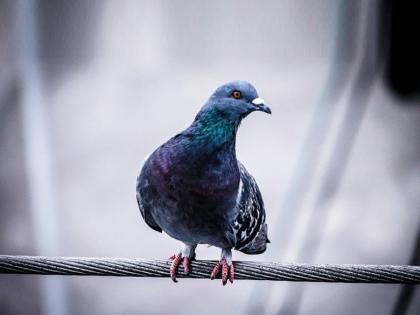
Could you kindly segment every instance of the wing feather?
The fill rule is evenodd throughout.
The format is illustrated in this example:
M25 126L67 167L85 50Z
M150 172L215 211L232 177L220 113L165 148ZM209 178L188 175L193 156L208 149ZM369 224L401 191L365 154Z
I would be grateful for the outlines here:
M257 237L265 221L265 211L261 193L255 180L248 172L242 164L238 161L238 165L240 170L240 182L237 200L237 206L239 209L237 217L234 223L234 229L236 232L236 240L237 238L235 249L240 250L245 250ZM265 247L265 242L262 243Z

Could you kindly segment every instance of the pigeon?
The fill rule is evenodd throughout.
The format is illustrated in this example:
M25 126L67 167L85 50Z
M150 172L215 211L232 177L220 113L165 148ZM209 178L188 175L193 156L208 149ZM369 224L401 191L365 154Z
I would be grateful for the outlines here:
M189 273L191 260L195 259L195 251L198 244L207 244L221 249L221 258L209 276L212 280L221 273L223 285L234 280L234 267L232 261L232 249L248 254L260 254L265 252L268 241L265 219L265 211L262 196L255 180L237 159L235 147L237 130L243 118L255 111L259 111L271 114L271 110L258 95L256 89L247 81L234 81L223 85L216 89L198 113L190 126L164 143L145 159L136 182L136 196L141 215L148 226L159 232L163 231L171 237L182 242L184 246L179 252L171 257L170 276L175 283L177 270L181 262L185 273Z

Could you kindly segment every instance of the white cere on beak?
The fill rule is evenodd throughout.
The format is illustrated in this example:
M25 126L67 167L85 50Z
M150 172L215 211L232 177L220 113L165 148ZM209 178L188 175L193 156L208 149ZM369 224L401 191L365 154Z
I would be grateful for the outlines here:
M260 105L264 104L264 100L261 98L254 98L256 99L252 100L252 103L255 105Z

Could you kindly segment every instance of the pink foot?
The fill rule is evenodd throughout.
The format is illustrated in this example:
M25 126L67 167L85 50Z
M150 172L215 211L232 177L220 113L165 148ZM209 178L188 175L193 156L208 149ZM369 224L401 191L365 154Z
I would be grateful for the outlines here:
M170 273L171 278L174 282L178 282L176 278L177 269L181 262L182 260L182 264L184 268L184 273L188 274L190 271L190 264L191 260L190 258L186 256L182 258L181 252L180 254L174 255L169 259L171 260Z
M234 268L233 264L228 264L225 258L222 258L216 265L213 270L210 276L211 280L214 280L218 274L222 271L222 281L223 285L226 285L228 278L231 283L233 283L234 279Z

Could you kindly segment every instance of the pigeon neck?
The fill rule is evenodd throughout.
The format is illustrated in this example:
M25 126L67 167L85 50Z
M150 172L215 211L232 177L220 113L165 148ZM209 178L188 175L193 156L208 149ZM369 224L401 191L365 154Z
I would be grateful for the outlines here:
M236 134L239 123L232 121L228 120L224 117L215 111L211 111L209 112L203 112L198 115L193 123L191 127L197 139L203 141L209 145L213 145L219 147L231 147L233 150L235 146Z

